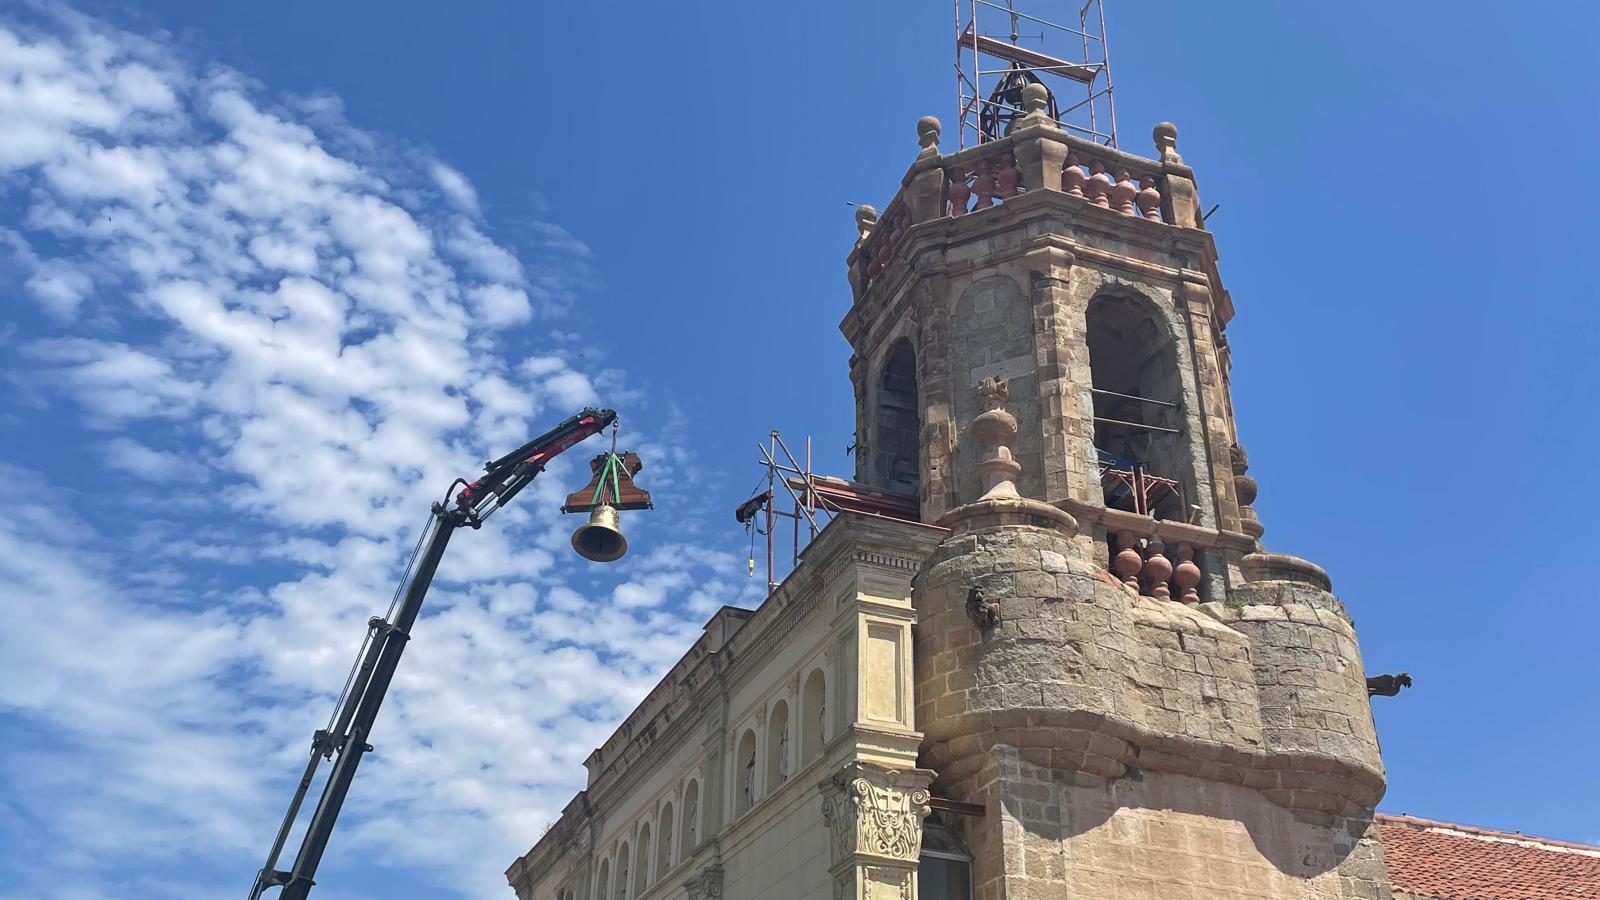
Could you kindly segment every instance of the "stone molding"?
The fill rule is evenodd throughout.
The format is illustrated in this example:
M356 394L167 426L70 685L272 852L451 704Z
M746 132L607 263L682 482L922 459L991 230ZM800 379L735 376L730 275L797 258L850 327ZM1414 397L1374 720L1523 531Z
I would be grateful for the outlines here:
M835 868L856 863L864 858L915 864L920 855L923 819L930 813L928 784L933 773L923 770L880 770L853 762L818 785L823 797L822 813L830 833L831 860Z
M989 750L999 743L1017 747L1031 762L1064 771L1076 771L1107 779L1123 778L1133 768L1170 772L1256 789L1277 806L1349 815L1372 810L1383 796L1386 787L1384 771L1338 756L1311 751L1253 749L1151 730L1120 717L1083 711L1048 708L1016 708L993 712L951 716L925 726L925 761L938 770L942 783L955 783L976 773L990 759Z

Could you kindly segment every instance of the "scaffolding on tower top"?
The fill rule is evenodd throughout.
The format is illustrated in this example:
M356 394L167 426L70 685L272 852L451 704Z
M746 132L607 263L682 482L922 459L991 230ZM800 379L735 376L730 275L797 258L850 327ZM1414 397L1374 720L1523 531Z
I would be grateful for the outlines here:
M953 0L954 11L960 148L1002 138L1024 113L1021 94L1026 84L1040 83L1050 91L1049 114L1072 133L1111 147L1117 144L1109 49L1106 37L1104 0L1056 0Z

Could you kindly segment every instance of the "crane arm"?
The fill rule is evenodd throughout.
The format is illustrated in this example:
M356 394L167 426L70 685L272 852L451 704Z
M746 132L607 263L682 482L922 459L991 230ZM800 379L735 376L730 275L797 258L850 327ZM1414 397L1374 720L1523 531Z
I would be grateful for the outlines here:
M249 900L258 900L269 887L282 887L277 900L305 900L362 756L374 749L367 740L431 583L453 532L464 525L475 528L529 484L556 455L613 424L617 417L614 410L587 408L516 450L486 464L484 476L466 485L456 494L454 508L447 503L434 503L428 532L404 584L404 591L388 618L369 619L367 639L330 727L314 732L310 758L264 866L258 872ZM278 870L278 860L322 761L334 761L292 867Z

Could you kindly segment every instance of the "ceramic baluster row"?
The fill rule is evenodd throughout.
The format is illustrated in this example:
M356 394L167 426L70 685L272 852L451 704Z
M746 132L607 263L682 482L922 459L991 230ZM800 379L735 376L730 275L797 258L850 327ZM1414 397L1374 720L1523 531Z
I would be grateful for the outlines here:
M864 254L868 259L866 273L868 280L876 277L893 258L906 230L911 224L909 211L903 206L891 206L880 222L875 223L871 235L864 246Z
M1117 551L1112 559L1112 570L1124 584L1146 596L1192 604L1199 603L1197 587L1203 577L1201 571L1194 561L1194 550L1191 544L1183 541L1175 545L1176 564L1166 556L1166 545L1158 536L1139 540L1132 531L1123 530L1117 533Z
M1021 193L1021 177L1013 154L1006 150L979 159L975 164L950 166L945 170L947 211L948 216L960 216L1001 203L1007 198Z
M1083 197L1101 207L1112 208L1126 215L1139 216L1152 221L1162 221L1161 196L1156 176L1148 173L1140 175L1136 182L1132 173L1126 169L1116 169L1114 178L1112 172L1103 161L1096 159L1086 161L1079 152L1071 152L1062 171L1062 190L1075 196Z

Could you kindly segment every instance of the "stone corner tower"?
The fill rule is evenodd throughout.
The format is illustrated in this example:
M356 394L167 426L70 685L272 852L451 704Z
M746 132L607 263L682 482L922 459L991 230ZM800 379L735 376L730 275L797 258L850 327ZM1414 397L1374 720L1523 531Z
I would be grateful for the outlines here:
M1153 160L1071 136L1048 115L1046 89L1030 84L1021 94L1026 112L1003 137L941 156L937 119L918 121L919 154L883 213L863 207L848 267L854 302L841 327L851 346L857 416L858 482L918 497L922 519L950 530L916 577L914 677L921 766L934 772L934 796L982 807L983 815L957 817L979 900L1057 897L1390 897L1371 816L1385 784L1354 629L1325 572L1305 560L1264 552L1230 397L1226 325L1234 310L1219 277L1215 244L1201 221L1194 174L1178 154L1174 126L1157 125Z

